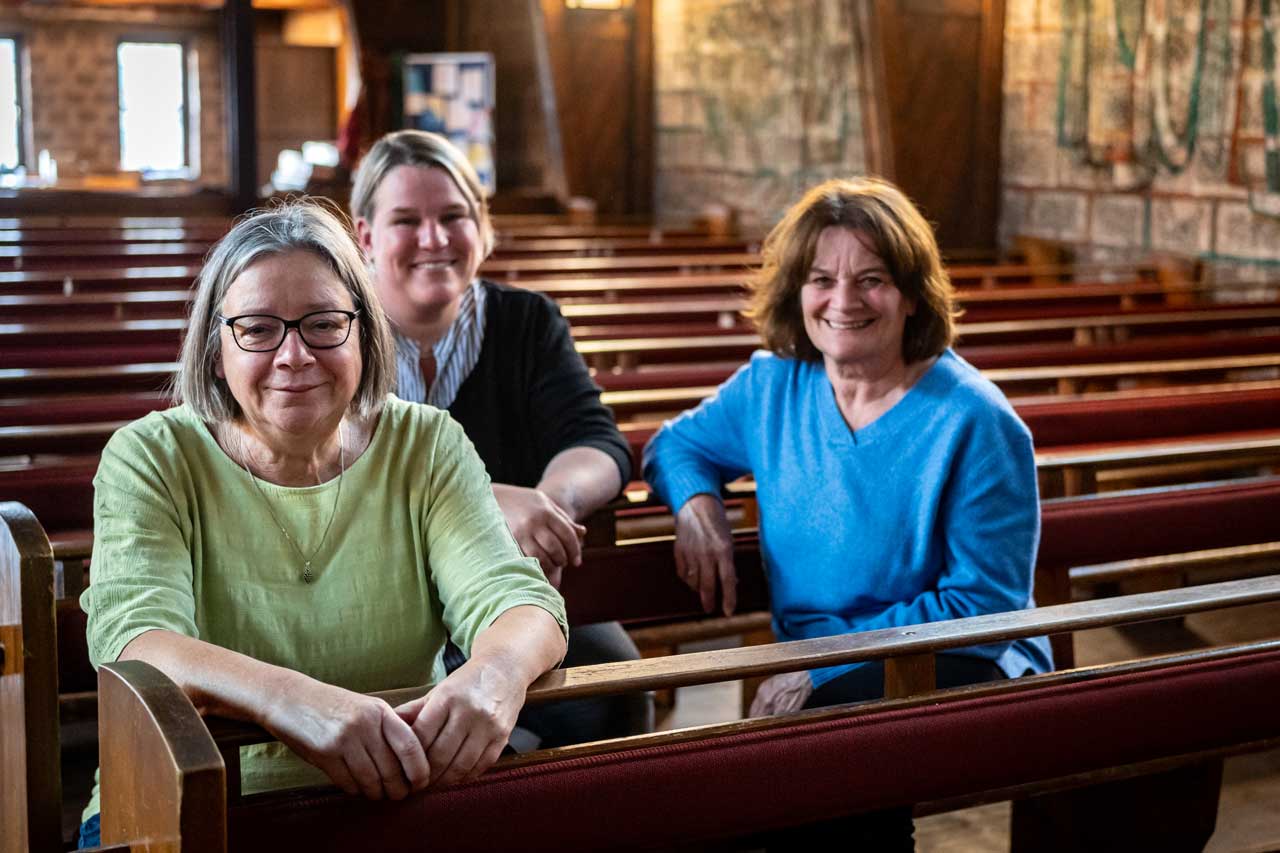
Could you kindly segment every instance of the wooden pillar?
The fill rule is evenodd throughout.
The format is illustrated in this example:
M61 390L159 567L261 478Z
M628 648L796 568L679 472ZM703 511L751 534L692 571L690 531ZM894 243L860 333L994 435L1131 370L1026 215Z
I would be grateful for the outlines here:
M226 0L223 9L223 41L224 77L226 84L226 121L230 170L230 193L234 212L238 214L256 206L258 201L257 176L258 159L255 84L253 11L250 0Z

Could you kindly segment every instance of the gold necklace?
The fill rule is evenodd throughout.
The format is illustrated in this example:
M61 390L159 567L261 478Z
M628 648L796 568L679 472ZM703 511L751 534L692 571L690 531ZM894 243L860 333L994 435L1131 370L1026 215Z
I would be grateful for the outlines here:
M242 444L243 465L257 491L260 495L272 519L284 537L303 562L302 580L309 585L314 578L311 567L312 562L324 544L335 517L340 498L345 470L345 444L342 422L339 426L339 439L340 471L337 488L330 515L319 543L309 556L305 554L277 517L266 494L250 467L248 462L249 454Z

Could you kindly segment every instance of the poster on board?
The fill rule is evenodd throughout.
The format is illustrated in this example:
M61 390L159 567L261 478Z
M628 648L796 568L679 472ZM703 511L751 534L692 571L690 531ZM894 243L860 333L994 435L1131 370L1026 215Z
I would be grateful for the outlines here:
M496 190L493 147L494 63L492 54L478 52L458 53L408 54L404 60L404 127L442 134L468 155L488 196Z

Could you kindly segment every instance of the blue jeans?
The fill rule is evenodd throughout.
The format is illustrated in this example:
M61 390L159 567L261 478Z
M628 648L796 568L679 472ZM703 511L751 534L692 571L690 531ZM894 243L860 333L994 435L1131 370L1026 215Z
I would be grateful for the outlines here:
M95 814L83 823L80 828L77 849L87 848L100 846L100 838L101 834L100 825L100 814Z

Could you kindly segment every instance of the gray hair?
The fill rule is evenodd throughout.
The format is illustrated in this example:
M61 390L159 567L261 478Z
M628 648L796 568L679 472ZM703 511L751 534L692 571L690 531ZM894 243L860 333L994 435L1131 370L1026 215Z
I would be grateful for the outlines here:
M217 316L231 284L253 263L265 257L300 250L312 253L328 265L348 291L360 313L358 336L363 368L351 406L360 417L379 412L395 380L395 352L389 322L378 301L361 254L351 236L340 209L309 198L246 214L211 250L195 282L195 293L171 395L178 402L184 402L206 423L230 422L241 416L241 409L225 381L214 373L221 357L221 334Z
M434 133L411 129L389 133L378 140L361 161L354 176L350 205L353 216L372 223L375 213L375 195L383 180L394 168L405 165L443 169L449 175L467 202L470 217L476 222L481 240L483 260L493 251L495 239L486 199L477 174L465 155L445 137Z

